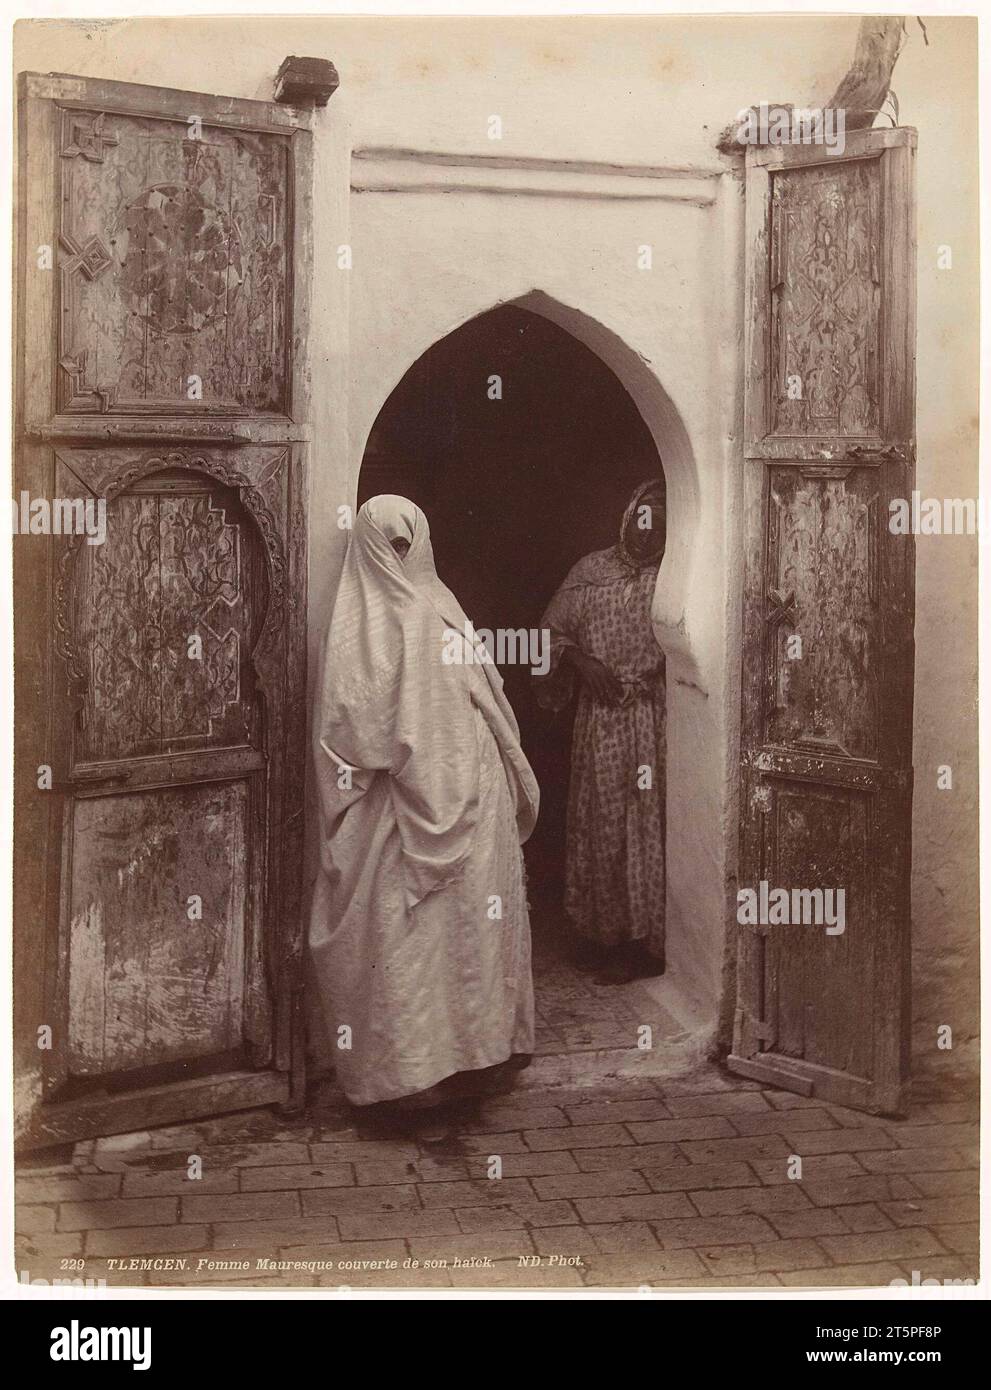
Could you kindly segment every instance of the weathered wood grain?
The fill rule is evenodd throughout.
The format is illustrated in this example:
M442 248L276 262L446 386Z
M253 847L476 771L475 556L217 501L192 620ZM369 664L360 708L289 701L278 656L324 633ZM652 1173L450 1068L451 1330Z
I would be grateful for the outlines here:
M305 720L305 492L302 450L308 435L309 379L306 330L311 262L309 116L275 105L70 77L25 75L20 86L19 276L18 486L37 496L89 497L107 503L107 543L90 547L79 537L32 538L34 548L15 547L18 666L18 855L22 862L17 939L18 1047L25 1070L19 1124L38 1143L252 1103L286 1100L301 1087L302 1050L293 1029L299 990L301 830ZM214 1085L209 1074L243 1057L258 1084ZM31 273L37 246L56 247L57 274ZM54 790L38 791L34 769L45 761L53 767ZM168 1069L198 1072L196 1082L158 1086ZM39 1053L35 1038L42 1023L53 1027L53 1048ZM86 1094L95 1085L121 1094L112 1101ZM202 900L202 919L186 914L193 894Z
M747 342L741 758L741 888L844 889L846 931L828 936L822 925L737 926L737 1003L731 1068L790 1089L874 1111L898 1111L908 1067L912 712L914 553L912 537L892 536L887 525L890 499L909 496L914 483L914 130L854 132L842 158L807 146L754 150L747 155ZM789 398L789 378L800 382L800 394Z
M906 207L913 199L916 131L899 128L848 132L842 154L814 145L753 147L747 152L745 421L747 457L832 461L845 457L845 449L890 450L893 457L909 458L914 447L915 217ZM788 376L801 380L801 399L788 400Z
M259 1072L244 1071L219 1073L208 1077L197 1077L110 1096L99 1095L77 1101L72 1107L54 1105L38 1107L19 1137L18 1148L25 1151L79 1139L114 1135L259 1106L285 1103L290 1095L289 1073L267 1070Z
M76 804L73 820L74 853L69 908L69 1069L72 1076L101 1076L234 1050L242 1043L248 839L247 785L241 781L82 799ZM191 920L186 911L190 894L202 900L202 918Z

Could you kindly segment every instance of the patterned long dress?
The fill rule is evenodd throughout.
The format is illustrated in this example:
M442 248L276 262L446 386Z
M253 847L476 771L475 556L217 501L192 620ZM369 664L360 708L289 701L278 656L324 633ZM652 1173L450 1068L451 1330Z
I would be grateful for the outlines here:
M574 727L567 818L565 908L578 933L607 947L637 940L663 961L665 912L665 698L664 657L653 634L649 613L658 570L657 563L636 569L624 560L619 546L587 555L573 567L545 611L541 626L550 630L551 663L547 675L537 679L537 699L545 708L562 709L572 697L578 673L561 659L567 646L575 646L604 663L624 686L621 702L614 706L597 701L581 681Z

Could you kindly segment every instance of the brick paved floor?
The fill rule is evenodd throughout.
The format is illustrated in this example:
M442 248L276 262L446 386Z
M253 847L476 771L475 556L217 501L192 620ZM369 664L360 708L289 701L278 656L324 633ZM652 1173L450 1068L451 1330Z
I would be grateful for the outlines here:
M613 1078L607 1086L534 1088L486 1103L463 1134L438 1146L381 1137L359 1125L329 1082L318 1087L305 1114L292 1120L267 1111L76 1145L74 1153L24 1162L18 1176L18 1267L22 1278L102 1278L115 1285L196 1285L556 1288L642 1285L687 1287L884 1285L894 1280L977 1278L977 1107L968 1102L917 1103L907 1121L878 1119L731 1078L712 1065L680 1078ZM275 1272L265 1260L333 1262L319 1272ZM187 1177L189 1155L202 1158L202 1178ZM787 1176L791 1154L803 1157L801 1179ZM60 1262L81 1260L83 1269L59 1269ZM493 1156L501 1159L501 1177L491 1177Z
M627 1054L637 1046L638 1030L647 1024L652 1030L655 1053L665 1054L670 1069L677 1069L677 1064L699 1059L700 1052L690 1037L690 1009L681 1018L668 1001L678 998L669 981L658 978L620 986L596 984L594 972L577 968L569 958L563 913L542 902L533 908L533 968L536 1004L536 1057L578 1056L589 1052ZM586 1071L587 1059L581 1058L576 1074L580 1076ZM546 1074L550 1069L540 1067L535 1075Z

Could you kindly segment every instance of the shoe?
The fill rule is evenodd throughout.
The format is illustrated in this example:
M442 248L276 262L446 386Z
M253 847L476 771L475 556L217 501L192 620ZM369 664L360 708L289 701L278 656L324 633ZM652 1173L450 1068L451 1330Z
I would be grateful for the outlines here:
M605 985L620 985L630 983L638 979L655 978L664 975L666 965L662 959L653 955L643 946L638 943L634 943L615 952L614 957L595 977L595 983Z
M594 983L607 986L616 986L630 983L638 977L636 969L632 962L624 959L620 959L609 963L594 976Z
M568 953L570 963L579 969L589 971L602 968L609 960L609 949L583 938L578 938L571 941Z
M409 1131L410 1136L425 1146L442 1145L456 1136L460 1131L460 1126L452 1119L438 1115L419 1120L415 1125L411 1125Z

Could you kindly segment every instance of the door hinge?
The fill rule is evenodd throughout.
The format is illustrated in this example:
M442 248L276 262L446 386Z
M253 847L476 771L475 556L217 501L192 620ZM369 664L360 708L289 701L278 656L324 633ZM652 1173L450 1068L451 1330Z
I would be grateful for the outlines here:
M772 1022L755 1018L742 1006L738 1006L734 1016L735 1036L739 1038L748 1033L751 1037L761 1042L773 1044L776 1039L776 1028Z

